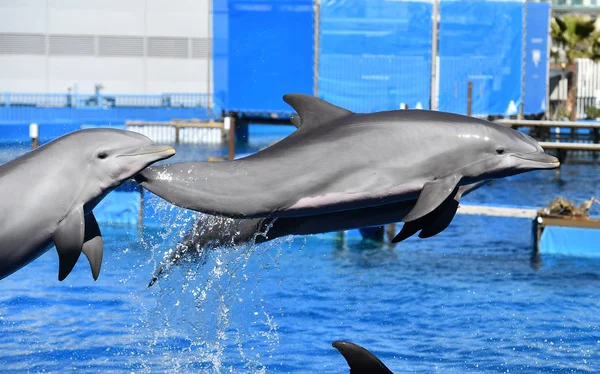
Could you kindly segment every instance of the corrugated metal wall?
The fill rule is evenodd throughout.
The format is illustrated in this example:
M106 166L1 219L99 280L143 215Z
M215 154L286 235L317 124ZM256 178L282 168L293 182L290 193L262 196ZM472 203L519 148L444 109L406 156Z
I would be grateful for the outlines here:
M211 9L212 0L112 0L94 1L64 0L5 0L0 3L0 91L29 92L65 92L68 86L81 93L92 93L96 84L103 84L105 92L117 93L210 92L212 84L212 72L211 43L212 38Z

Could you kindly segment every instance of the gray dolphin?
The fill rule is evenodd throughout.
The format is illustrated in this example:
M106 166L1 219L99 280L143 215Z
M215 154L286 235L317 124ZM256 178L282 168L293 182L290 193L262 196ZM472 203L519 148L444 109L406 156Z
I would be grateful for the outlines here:
M242 219L212 216L204 216L195 221L192 227L184 238L157 268L149 284L151 286L172 266L184 259L201 259L207 254L207 250L224 246L251 243L263 243L281 237L291 235L307 235L377 226L400 222L416 204L416 200L409 200L395 203L318 215L293 217ZM455 215L461 198L489 182L487 180L473 184L459 187L454 195L445 200L438 208L421 218L404 224L401 231L391 242L397 243L420 231L419 237L424 238L434 236L447 228Z
M538 169L553 169L559 166L559 160L545 153L536 141L523 133L488 121L450 113L421 110L401 110L363 114L356 114L312 96L288 93L283 99L297 111L299 117L292 119L299 128L295 132L275 144L248 157L226 162L191 162L151 167L140 173L136 179L142 186L175 205L205 213L236 218L285 217L325 214L336 211L358 209L416 199L416 204L402 220L408 222L421 218L434 210L461 186L484 180L504 177Z
M101 234L92 210L108 193L152 163L172 156L175 152L172 147L152 145L151 139L134 132L112 129L87 129L73 132L44 145L0 167L0 212L0 279L4 278L40 256L54 244L59 256L59 281L65 279L75 265L82 251L88 257L94 280L99 276L103 252Z
M331 344L335 348L342 354L350 368L350 374L394 374L385 365L385 364L374 355L366 349L356 344L345 341L336 341Z

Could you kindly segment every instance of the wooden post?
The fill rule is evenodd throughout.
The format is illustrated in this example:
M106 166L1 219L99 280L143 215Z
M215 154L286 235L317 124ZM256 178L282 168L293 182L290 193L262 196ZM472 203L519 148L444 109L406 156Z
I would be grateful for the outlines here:
M541 238L542 233L544 228L543 223L543 219L539 216L538 216L532 221L533 243L533 248L535 253L539 253L539 245Z
M224 119L224 127L229 130L228 139L228 160L232 161L235 157L235 118L231 116L226 116Z
M472 114L472 89L473 89L471 80L468 82L467 103L467 116L471 116Z
M31 140L32 149L36 149L38 147L39 143L39 125L35 123L31 123L29 129L29 133Z
M175 127L176 130L175 135L175 143L178 144L180 143L180 131L181 127L180 124L176 124Z

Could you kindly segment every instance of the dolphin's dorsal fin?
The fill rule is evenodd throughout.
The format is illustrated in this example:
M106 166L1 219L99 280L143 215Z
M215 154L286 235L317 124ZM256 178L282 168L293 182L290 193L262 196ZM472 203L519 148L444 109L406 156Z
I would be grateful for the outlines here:
M97 280L100 272L103 254L103 242L100 230L97 222L93 214L91 212L85 216L85 228L84 241L82 250L88 259L94 280Z
M295 126L296 128L300 128L301 124L301 119L299 115L295 114L291 116L290 119L291 124Z
M52 236L55 245L59 256L59 274L58 278L60 282L65 279L74 267L81 253L84 240L85 221L84 216L83 207L79 206L69 213L59 224Z
M283 96L284 101L290 105L298 114L300 120L298 124L297 118L291 122L298 128L301 126L318 126L353 114L353 112L334 105L314 96L302 94L287 94Z
M363 347L350 342L340 341L332 342L332 346L339 350L346 360L350 369L350 374L393 374L379 359Z

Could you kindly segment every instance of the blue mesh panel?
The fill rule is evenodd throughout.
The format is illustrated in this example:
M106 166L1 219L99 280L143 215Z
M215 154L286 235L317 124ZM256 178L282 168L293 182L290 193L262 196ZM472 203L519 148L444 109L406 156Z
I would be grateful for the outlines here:
M468 81L473 81L472 113L476 115L494 115L517 114L521 102L522 58L523 40L522 36L523 22L523 2L445 1L440 2L439 51L440 64L439 91L439 110L465 114L467 110L467 89Z
M408 104L410 108L415 108L419 103L423 109L429 108L431 63L431 28L432 4L424 2L398 2L379 0L357 0L343 1L329 0L321 2L320 27L319 73L318 93L320 97L341 106L357 112L368 112L393 109L398 109L401 103Z

